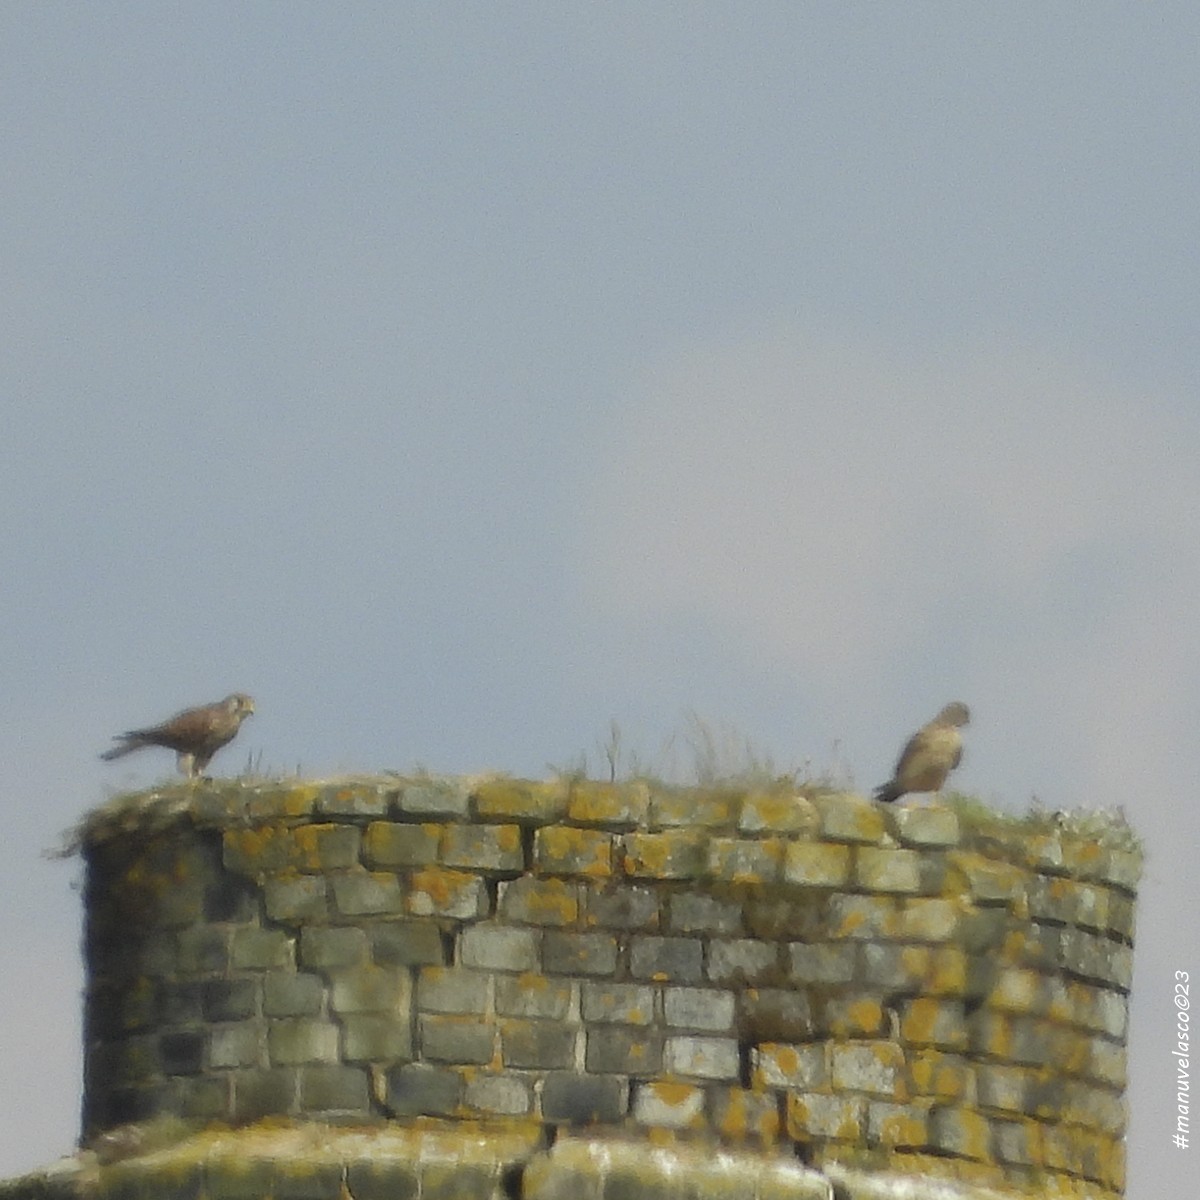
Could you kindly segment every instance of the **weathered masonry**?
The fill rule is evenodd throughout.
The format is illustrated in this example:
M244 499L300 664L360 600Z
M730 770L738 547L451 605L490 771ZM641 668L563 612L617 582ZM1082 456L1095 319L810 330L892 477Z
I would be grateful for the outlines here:
M391 1150L348 1150L349 1131L330 1133L317 1162L334 1197L431 1196L674 1196L681 1176L663 1167L664 1146L706 1148L695 1168L728 1175L697 1195L794 1197L857 1196L853 1173L929 1175L1005 1195L1119 1196L1123 1190L1127 1005L1140 857L1129 841L1073 833L1069 822L1004 820L975 809L881 807L854 795L561 781L369 778L320 783L204 783L124 798L91 815L81 837L87 865L85 1142L163 1117L233 1130L174 1168L196 1196L225 1197L219 1146L263 1118L286 1118L297 1138L311 1122L352 1126ZM327 1194L291 1176L308 1157L259 1151L275 1182L256 1194ZM128 1161L92 1170L92 1186L106 1195L104 1180L135 1169ZM409 1190L379 1180L389 1163ZM442 1174L426 1178L429 1141Z

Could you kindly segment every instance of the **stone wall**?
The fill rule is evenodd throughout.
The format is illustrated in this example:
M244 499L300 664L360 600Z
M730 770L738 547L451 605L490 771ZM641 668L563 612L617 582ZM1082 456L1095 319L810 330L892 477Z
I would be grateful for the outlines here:
M548 1132L599 1131L647 1142L697 1142L792 1156L803 1164L938 1174L1009 1188L1114 1197L1123 1191L1125 1040L1139 856L1119 840L1075 833L1050 819L1022 824L944 807L885 808L853 795L552 782L381 777L328 782L208 783L122 798L89 817L80 838L87 864L86 1139L163 1116L240 1125L271 1117L356 1123L507 1122Z

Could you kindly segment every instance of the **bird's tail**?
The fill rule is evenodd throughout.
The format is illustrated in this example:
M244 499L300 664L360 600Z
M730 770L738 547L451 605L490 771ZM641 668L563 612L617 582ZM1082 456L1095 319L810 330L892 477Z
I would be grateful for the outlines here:
M894 781L890 781L876 788L874 793L876 800L885 803L892 803L905 793Z
M102 753L99 757L105 761L111 761L122 757L128 754L145 747L146 743L129 735L121 735L119 744Z

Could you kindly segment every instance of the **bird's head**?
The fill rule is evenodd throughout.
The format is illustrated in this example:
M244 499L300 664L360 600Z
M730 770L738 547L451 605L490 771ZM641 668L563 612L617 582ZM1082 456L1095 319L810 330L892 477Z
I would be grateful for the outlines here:
M938 723L958 727L967 726L970 721L970 712L968 706L964 703L955 701L946 705L941 711L936 719Z
M233 693L225 699L224 705L231 715L237 715L241 720L255 712L255 703L251 697L243 693Z

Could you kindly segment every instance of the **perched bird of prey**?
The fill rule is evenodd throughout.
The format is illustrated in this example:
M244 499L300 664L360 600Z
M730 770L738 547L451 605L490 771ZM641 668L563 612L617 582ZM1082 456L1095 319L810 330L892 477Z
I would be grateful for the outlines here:
M254 701L247 695L235 692L220 702L184 710L159 725L129 731L114 737L120 744L100 755L103 760L110 761L148 746L159 746L176 751L178 770L191 778L201 775L215 753L235 737L243 720L255 711Z
M966 704L957 701L947 704L933 719L914 734L903 749L891 780L875 789L875 798L883 802L893 802L907 793L934 792L940 790L950 772L959 765L962 755L962 741L959 729L969 723L970 713Z

